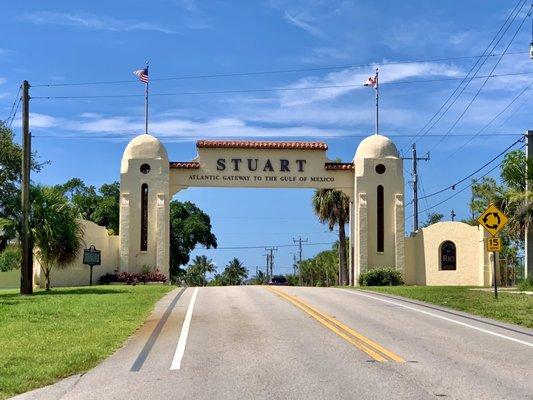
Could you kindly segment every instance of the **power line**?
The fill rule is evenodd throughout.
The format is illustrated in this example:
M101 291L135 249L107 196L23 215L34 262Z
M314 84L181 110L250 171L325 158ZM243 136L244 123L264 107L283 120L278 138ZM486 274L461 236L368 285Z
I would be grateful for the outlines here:
M426 212L439 206L443 204L451 199L455 197L469 188L480 179L482 179L491 173L495 170L501 165L503 161L498 164L492 168L483 175L477 179L474 180L474 181L464 188L445 199L440 202L429 207L419 212L421 213ZM415 215L410 215L407 219L413 218L414 216ZM525 145L521 147L522 148L526 147L525 146Z
M13 123L16 116L18 112L18 110L20 106L22 99L20 96L19 98L14 111L9 122L8 127L11 129Z
M73 139L120 139L129 140L135 137L135 135L125 134L127 135L115 134L111 134L107 135L32 135L32 138L50 138ZM503 137L522 136L522 134L512 133L489 133L477 135L483 137ZM358 138L364 139L369 135L339 135L337 136L333 136L326 138L329 140L339 139ZM183 142L188 142L197 140L200 138L192 137L185 137L181 138L177 137L163 137L159 139L170 139L174 140L178 139ZM414 135L400 135L386 135L390 138L408 139L414 137ZM445 134L434 134L425 136L426 139L433 138L439 138ZM473 134L455 134L451 137L471 137ZM319 137L323 139L324 135L310 135L309 137ZM202 137L202 139L206 139L206 137ZM290 135L285 137L291 137ZM217 139L221 139L218 136Z
M485 86L488 81L487 77L482 83L473 97L459 116L454 122L447 132L448 135L457 125L469 109L478 96ZM526 14L507 45L503 53L504 54L509 48L519 32L527 18L527 14ZM503 56L500 56L495 64L492 68L489 75L493 73L501 61ZM444 138L443 138L433 146L430 151L434 149ZM533 4L531 4L529 11L533 8Z
M504 22L498 31L493 37L491 41L481 55L470 69L467 74L439 108L419 131L418 130L417 136L419 135L423 136L429 133L429 132L442 118L458 99L477 74L482 66L484 65L488 58L486 53L494 50L497 45L501 40L509 28L511 24L506 28L507 23L518 7L522 8L526 0L524 2L520 7L522 0L518 0L518 1L513 9L509 14ZM468 79L470 75L474 70L480 61L482 61L480 65L469 80ZM492 50L489 50L494 42L498 37L500 36L497 43L493 46ZM448 105L449 102L453 99L455 95L461 88L461 90L452 102ZM505 31L501 35L500 34L505 27ZM447 105L447 107L441 114L441 112ZM440 115L435 121L434 119L440 114ZM426 129L431 123L432 125L426 130ZM516 17L516 15L514 15L513 22ZM462 86L465 81L466 85ZM483 57L485 58L482 62Z
M439 190L423 197L420 199L426 199L434 196L444 192L451 189L455 190L455 187L473 176L489 165L503 155L518 143L524 140L523 137L514 142L504 150L487 162L473 172L453 184Z
M446 158L442 161L448 160L471 142L477 137L497 119L511 107L533 84L532 82L524 88L518 95L514 97L510 103L509 103L497 114L485 125L473 135L464 143L451 154Z
M434 62L452 61L456 60L477 58L484 57L494 57L502 55L500 54L492 54L488 55L482 55L462 56L443 58L420 60L407 60L393 61L377 63L378 62L353 65L330 66L311 68L300 68L273 70L257 71L252 71L236 73L228 73L196 75L186 75L170 77L154 78L150 78L151 82L158 81L199 79L235 77L279 74L305 72L313 72L329 70L367 67L379 65L378 66L400 64L412 64ZM130 83L138 83L138 80L132 79L126 80L90 81L82 82L43 84L32 85L32 87L62 87L75 86L100 85ZM530 54L527 52L515 52L505 54L506 56L513 55L517 55Z
M252 89L239 89L215 91L181 92L157 93L153 93L149 96L155 96L159 97L166 96L178 96L201 95L252 93L280 91L294 91L322 89L349 88L363 87L363 84L352 84L350 85L331 85L300 87L280 87ZM54 96L33 96L32 99L42 99L46 100L57 99L90 99L113 98L129 98L144 97L144 94L119 94L117 95L76 95ZM444 78L420 80L403 81L393 82L385 82L380 85L387 85L410 84L439 82L459 80L465 78L457 77ZM500 74L494 74L475 77L474 79L507 77L508 76L528 75L533 74L533 71L512 73Z
M298 244L282 244L284 245L266 246L265 245L259 246L239 246L227 247L207 248L203 248L202 246L202 250L228 250L249 249L265 249L265 247L276 247L274 248L280 247L284 248L291 247L297 247L300 245ZM323 242L319 243L302 243L302 246L307 246L328 245L332 245L336 243L334 242Z
M15 116L19 106L21 99L20 95L22 87L20 85L14 100L7 118L3 121L6 126L9 124L9 128L10 127ZM15 110L15 106L16 108L17 110ZM9 122L11 119L11 123Z

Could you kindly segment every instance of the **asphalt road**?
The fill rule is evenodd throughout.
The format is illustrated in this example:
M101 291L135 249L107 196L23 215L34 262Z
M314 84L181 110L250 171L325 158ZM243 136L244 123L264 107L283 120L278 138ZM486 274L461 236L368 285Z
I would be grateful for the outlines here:
M149 321L114 355L83 376L75 377L49 388L24 395L19 399L285 399L427 399L434 398L465 399L533 399L533 331L460 313L450 312L439 308L371 293L344 289L287 287L271 289L255 286L177 289L166 296L157 306Z

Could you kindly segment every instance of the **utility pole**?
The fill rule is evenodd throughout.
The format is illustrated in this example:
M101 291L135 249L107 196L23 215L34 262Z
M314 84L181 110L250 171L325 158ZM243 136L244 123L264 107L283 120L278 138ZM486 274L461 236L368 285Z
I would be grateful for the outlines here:
M29 219L30 207L30 181L31 159L31 135L29 129L29 102L30 98L29 93L30 84L25 80L22 84L22 144L23 148L22 161L21 198L22 220L22 238L21 236L22 252L21 280L20 291L21 294L33 294L33 262L32 245L30 235L30 223Z
M304 241L301 236L297 239L293 239L293 243L297 243L299 247L299 260L298 264L299 282L299 286L303 285L302 277L301 273L301 269L300 267L302 262L303 256L303 252L302 243L308 242L308 238L307 237Z
M452 222L455 221L455 218L457 215L454 210L453 208L451 211L451 220Z
M524 274L524 278L533 277L533 227L526 223L525 242L525 253ZM526 175L525 179L526 185L526 199L528 203L531 201L530 191L533 190L529 178L533 174L528 170L530 165L533 165L533 130L527 130L525 135L526 137Z
M429 151L425 157L417 157L416 145L414 142L412 145L412 157L404 157L403 160L412 160L412 164L413 190L413 212L414 216L413 223L413 232L417 231L419 227L419 222L418 218L419 214L418 209L418 161L430 161Z
M268 269L269 268L268 266L270 266L270 278L273 277L274 260L274 256L273 252L278 250L278 248L276 247L265 248L266 252L267 250L267 277L269 276Z
M293 256L293 275L296 275L297 264L296 253L291 253Z
M269 271L270 259L270 255L271 254L267 253L263 255L266 256L266 272L265 276L268 284L269 278Z

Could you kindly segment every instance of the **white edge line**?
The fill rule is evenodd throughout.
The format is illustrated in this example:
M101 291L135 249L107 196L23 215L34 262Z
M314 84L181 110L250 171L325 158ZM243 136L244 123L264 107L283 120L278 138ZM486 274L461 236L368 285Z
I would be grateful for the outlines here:
M170 369L171 370L178 370L181 368L181 364L184 354L187 340L192 317L194 307L198 290L198 287L196 287L192 295L186 314L182 327L179 339Z
M462 322L446 317L413 307L405 305L401 303L389 300L384 299L366 294L360 292L355 290L341 289L340 290L353 294L392 304L400 306L404 308L419 312L428 315L453 323L476 330L482 332L498 337L512 341L531 347L533 347L533 343L528 342L508 336L471 325L466 323Z

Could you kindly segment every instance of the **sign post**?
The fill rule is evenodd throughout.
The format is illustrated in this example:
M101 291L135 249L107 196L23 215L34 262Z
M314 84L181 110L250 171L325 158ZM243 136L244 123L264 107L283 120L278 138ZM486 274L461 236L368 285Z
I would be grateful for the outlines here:
M479 216L478 221L491 236L487 240L487 251L492 251L493 255L493 271L494 293L495 299L498 299L497 276L497 255L500 250L501 252L501 243L500 238L496 236L501 229L505 226L508 221L508 218L501 210L491 203L483 213Z
M94 245L91 245L88 249L84 249L83 262L83 264L88 265L89 265L90 269L90 280L89 285L92 286L92 282L93 268L96 265L101 265L101 251L96 249Z

